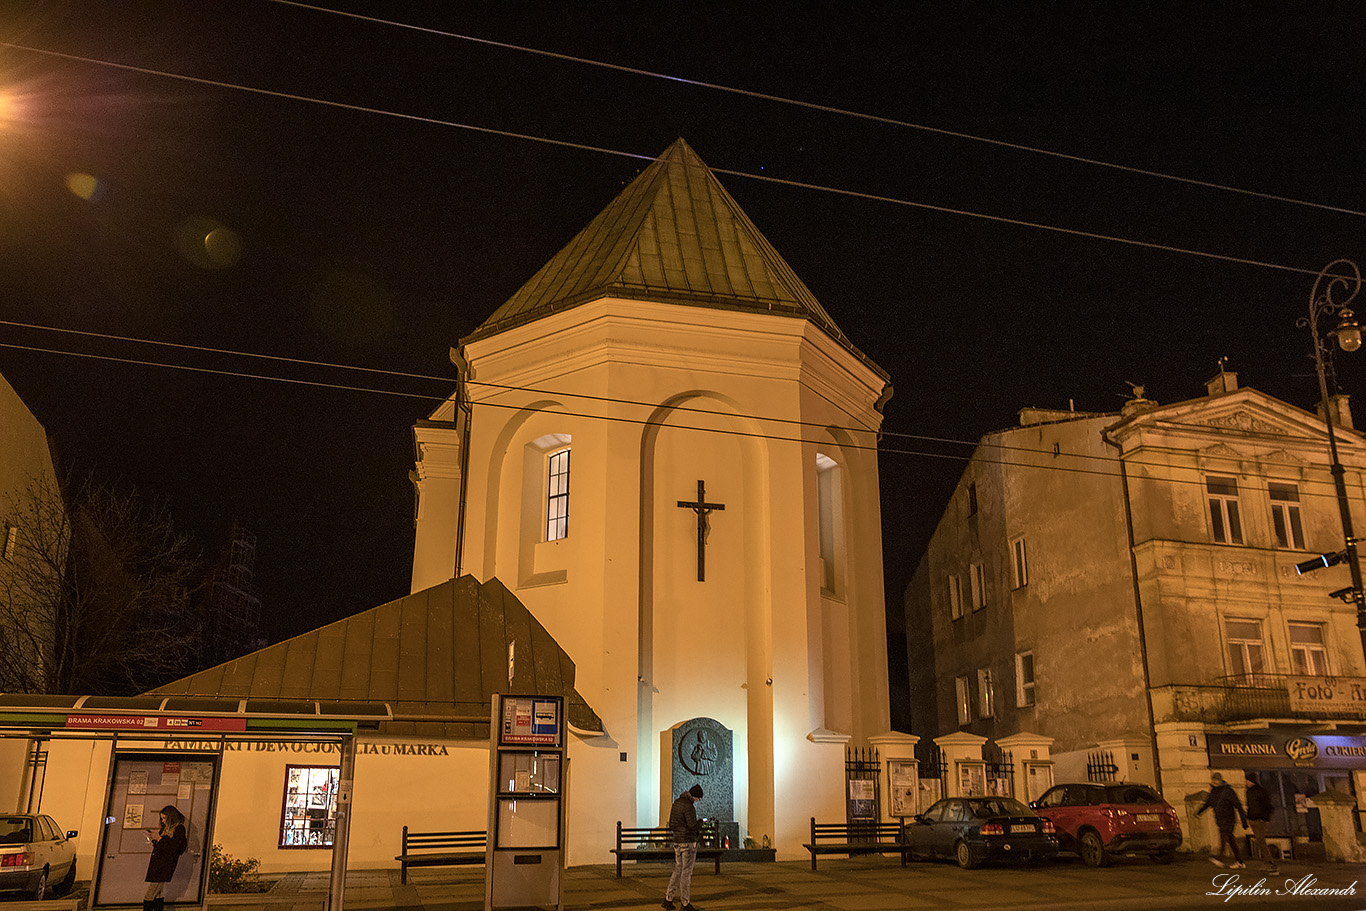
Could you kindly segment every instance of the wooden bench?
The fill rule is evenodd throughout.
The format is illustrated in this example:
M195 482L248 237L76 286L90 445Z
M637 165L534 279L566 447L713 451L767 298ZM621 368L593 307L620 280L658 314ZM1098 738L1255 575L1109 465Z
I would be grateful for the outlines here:
M813 816L811 820L811 841L802 846L810 852L812 871L817 870L817 855L822 854L841 854L851 856L869 854L883 854L896 853L900 855L902 867L907 866L907 853L903 827L900 823L861 821L841 823L818 823Z
M622 877L622 859L641 860L663 860L672 861L674 857L672 837L668 827L625 827L617 821L616 847L612 851L616 856L616 876ZM698 850L698 858L709 858L714 860L714 872L718 874L724 849L717 844L716 829L713 823L703 823Z
M401 864L401 884L407 884L407 871L408 867L474 864L483 864L486 857L487 831L425 832L410 832L408 826L402 828L402 853L394 858Z

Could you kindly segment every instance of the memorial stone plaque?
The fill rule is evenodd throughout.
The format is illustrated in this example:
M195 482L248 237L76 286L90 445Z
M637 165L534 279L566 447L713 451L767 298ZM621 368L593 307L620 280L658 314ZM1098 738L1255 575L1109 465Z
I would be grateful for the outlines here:
M738 825L734 817L733 731L711 718L696 718L677 725L671 730L672 784L669 802L695 784L701 785L705 796L694 806L699 818L717 821L718 837L729 840L731 847L739 848Z

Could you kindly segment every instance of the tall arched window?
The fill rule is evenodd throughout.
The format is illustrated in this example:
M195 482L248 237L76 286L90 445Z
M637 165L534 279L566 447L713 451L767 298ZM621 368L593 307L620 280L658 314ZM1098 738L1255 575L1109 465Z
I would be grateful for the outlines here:
M568 536L570 476L570 448L565 448L550 454L547 460L546 511L547 520L546 541L560 540Z
M839 594L842 588L843 526L841 480L838 462L821 453L816 454L818 504L819 552L822 565L821 588L828 593Z

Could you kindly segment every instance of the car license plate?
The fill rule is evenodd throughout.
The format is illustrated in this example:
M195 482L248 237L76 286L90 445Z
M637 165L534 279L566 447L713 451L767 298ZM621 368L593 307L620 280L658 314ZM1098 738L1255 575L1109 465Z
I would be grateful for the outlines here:
M1155 823L1159 821L1159 816L1156 814L1140 814L1135 817L1137 822L1142 823Z
M1010 830L1012 834L1033 834L1036 830L1035 825L1026 824L1011 825Z

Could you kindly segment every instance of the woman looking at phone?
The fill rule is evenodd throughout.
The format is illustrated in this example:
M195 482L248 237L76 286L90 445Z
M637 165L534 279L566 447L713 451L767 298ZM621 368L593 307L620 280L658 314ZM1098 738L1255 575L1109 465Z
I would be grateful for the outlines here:
M160 828L146 830L146 836L152 847L146 878L148 886L143 903L144 911L164 911L163 891L166 883L172 879L180 855L186 850L187 836L184 816L174 805L168 805L159 810Z

